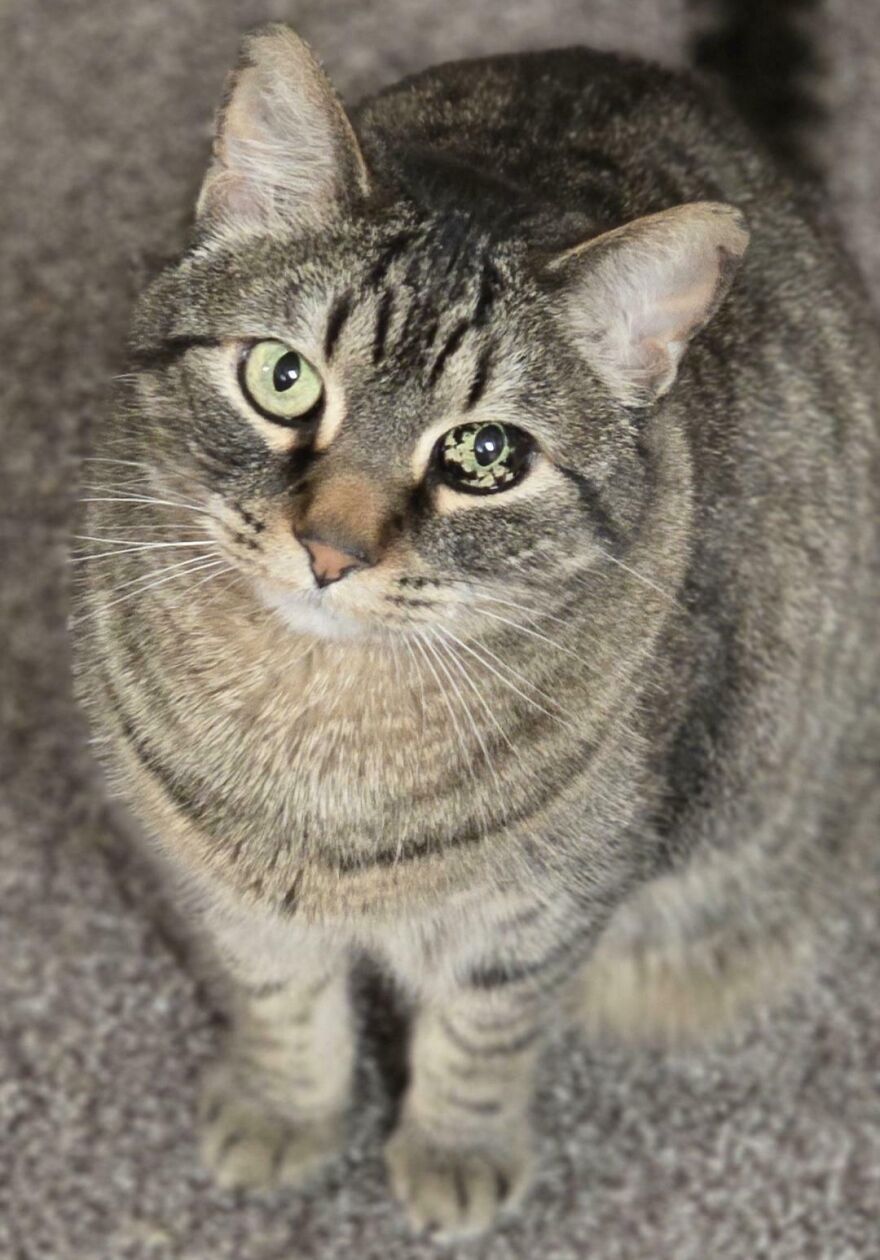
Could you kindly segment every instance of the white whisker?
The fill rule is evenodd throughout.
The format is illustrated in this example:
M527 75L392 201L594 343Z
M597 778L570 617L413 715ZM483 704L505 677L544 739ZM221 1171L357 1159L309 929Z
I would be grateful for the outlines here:
M490 756L486 743L464 695L433 642L424 632L419 635L425 647L435 659L445 675L454 694L459 702L481 750L488 769L493 779L498 797L498 806L503 815L506 811L502 786ZM488 815L486 815L486 823L490 822ZM481 812L486 813L481 804Z
M138 543L137 545L121 546L109 551L71 556L70 564L78 564L137 553L159 550L182 548L202 547L215 543L214 539L208 537L191 541L157 542ZM110 543L118 540L92 538L85 536L72 536L81 540Z
M409 652L410 658L415 667L416 676L419 687L419 700L423 726L426 720L427 714L426 700L423 674L418 657L416 656L408 637L404 636L401 641L405 649Z
M126 594L105 604L82 616L71 621L71 626L75 626L94 617L102 614L114 606L182 577L225 562L221 559L198 556L158 570L114 587L112 593L135 585L137 589L127 590ZM146 577L153 579L145 582Z
M479 614L507 625L521 632L529 635L552 647L556 650L569 656L580 663L586 666L592 671L592 666L587 660L563 645L533 629L510 619L484 609L478 609Z
M79 500L79 503L156 503L162 508L187 508L192 512L200 512L207 513L207 508L200 507L198 503L187 503L182 499L156 499L154 495L142 494L92 496Z
M123 523L114 521L112 527L115 533L119 533L131 531L144 534L177 532L182 533L205 527L204 522L189 520L184 521L157 523L151 524L147 523L127 525ZM137 537L118 541L133 542L138 541ZM100 538L96 541L105 541Z
M537 620L545 619L553 621L565 626L570 626L570 620L559 617L544 610L534 608L528 605L483 594L477 593L476 598L512 608L526 615L530 614Z
M152 476L146 475L133 476L129 474L120 480L110 483L98 481L82 482L81 489L96 492L110 492L121 490L128 492L133 488L151 484L153 480Z
M155 471L148 463L141 461L103 457L91 457L87 456L81 458L80 462L85 463L105 463L135 467L145 468L151 471Z
M434 679L448 711L461 748L464 765L471 777L476 779L476 772L468 748L467 741L461 728L456 714L446 690L428 654L426 645L421 632L416 632L413 642L421 653Z
M202 514L211 515L204 507L180 501L175 501L145 496L138 496L130 495L123 497L86 497L78 500L82 503L117 503L140 504L151 504L191 510Z
M221 577L230 572L232 576L224 583L209 594L208 604L214 602L231 588L235 582L238 576L238 568L234 565L227 565L226 569L220 571L214 576ZM263 609L267 619L271 614L273 610L268 609ZM202 584L202 581L206 581L209 579L202 579L200 582L196 583L192 589Z
M520 680L558 708L560 713L554 713L523 692L511 680L496 669L475 650L446 627L436 626L437 630L451 638L465 651L475 658L483 667L487 669L515 694L541 712L568 727L573 728L568 714L556 701L540 688L526 679ZM480 651L488 656L508 671L510 667L484 644L479 643Z
M135 547L136 540L128 538L118 538L106 536L78 535L70 535L74 540L112 544L119 544L125 547ZM180 545L194 545L189 541L182 543L165 543L148 540L140 544L147 548ZM193 542L215 542L213 538L209 536L203 539L193 540Z
M192 591L214 578L222 576L226 573L235 571L235 566L227 563L224 568L209 574L208 576L201 579L188 588L188 594Z
M139 583L147 583L152 579L171 572L195 565L200 562L215 558L206 553L195 557L190 557L172 564L165 565L158 569L150 569L136 577L127 580L112 587L109 593L114 594L118 591L126 589Z
M599 548L600 553L604 559L616 565L640 582L660 595L669 602L680 607L682 606L679 599L674 595L665 590L652 580L617 558L603 548ZM581 575L574 575L577 580Z
M474 693L478 701L503 740L515 754L517 751L505 731L492 711L486 699L471 676L465 664L449 643L432 635L437 647L448 653L458 670L462 678ZM439 627L435 627L435 631L439 630Z

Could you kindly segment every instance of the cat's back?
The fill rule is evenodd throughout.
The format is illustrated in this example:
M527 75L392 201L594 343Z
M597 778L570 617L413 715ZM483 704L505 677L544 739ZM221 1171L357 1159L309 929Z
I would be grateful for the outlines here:
M587 215L598 231L681 201L707 199L748 201L775 181L771 172L754 151L734 116L718 106L692 78L642 61L579 47L547 52L508 55L443 64L407 78L363 102L354 116L362 139L377 168L429 199L456 184L455 193L473 210L496 189L500 204L513 198ZM442 169L443 179L430 177Z

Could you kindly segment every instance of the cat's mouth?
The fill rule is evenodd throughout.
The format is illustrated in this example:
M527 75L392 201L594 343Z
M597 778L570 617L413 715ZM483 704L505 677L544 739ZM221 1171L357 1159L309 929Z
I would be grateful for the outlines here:
M261 602L275 612L284 625L296 634L308 634L327 639L348 639L362 637L369 629L362 620L332 605L323 590L294 590L261 577L256 583L256 589Z
M335 570L337 554L324 554L333 550L293 544L289 530L273 528L273 523L236 504L235 515L215 509L215 527L221 553L242 573L259 605L272 611L283 626L292 633L330 640L379 639L421 623L434 601L408 599L396 583L426 583L427 577L399 576L404 570L406 557L391 557L384 566L355 564Z

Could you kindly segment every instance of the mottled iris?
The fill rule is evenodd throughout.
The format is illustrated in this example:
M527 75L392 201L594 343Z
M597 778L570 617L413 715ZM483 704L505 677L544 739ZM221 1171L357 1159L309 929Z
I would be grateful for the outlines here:
M262 414L281 423L302 419L316 407L323 394L323 383L317 371L305 357L284 343L273 340L258 341L250 348L243 362L240 377L242 389L249 402Z
M460 425L445 434L438 444L437 455L440 472L444 480L455 489L473 494L489 494L507 489L518 482L527 470L533 448L532 439L519 428L495 423Z

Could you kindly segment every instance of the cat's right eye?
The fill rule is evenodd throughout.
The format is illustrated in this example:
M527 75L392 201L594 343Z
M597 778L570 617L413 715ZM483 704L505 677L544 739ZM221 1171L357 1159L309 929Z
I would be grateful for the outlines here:
M264 417L282 424L300 422L310 417L321 401L324 391L323 382L318 372L306 358L285 343L274 340L262 340L250 346L243 357L239 369L239 382L246 399Z
M492 422L460 425L444 434L437 444L435 456L440 474L448 485L461 492L477 495L493 494L510 488L519 482L527 472L533 460L535 444L532 438L522 430L512 425L504 425Z

